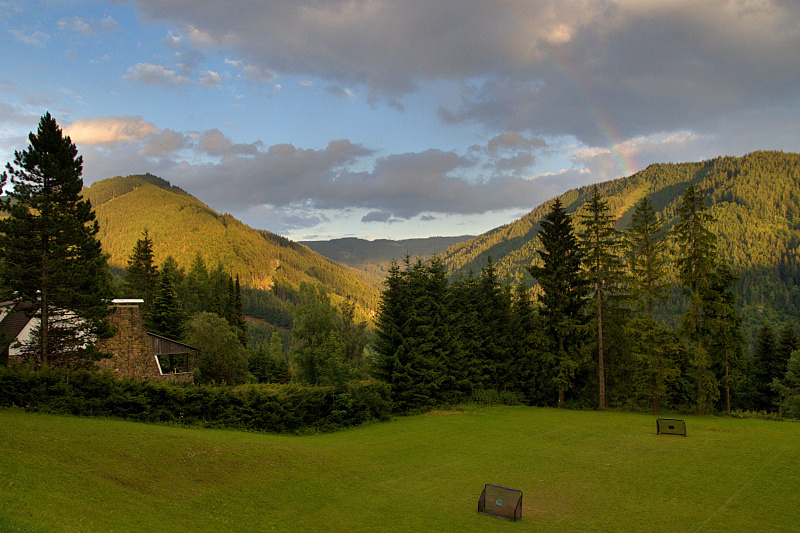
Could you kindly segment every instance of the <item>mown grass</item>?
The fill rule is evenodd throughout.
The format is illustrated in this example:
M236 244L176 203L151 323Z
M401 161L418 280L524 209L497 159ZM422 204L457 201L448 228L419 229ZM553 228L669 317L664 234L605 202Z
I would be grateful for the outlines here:
M302 436L280 436L230 431L196 429L27 413L17 410L0 410L0 529L16 531L516 531L796 531L800 520L800 427L799 423L687 416L688 437L656 435L653 415L608 412L587 412L519 407L490 407L431 413L329 434ZM477 500L485 482L517 488L523 491L523 519L515 523L477 514Z

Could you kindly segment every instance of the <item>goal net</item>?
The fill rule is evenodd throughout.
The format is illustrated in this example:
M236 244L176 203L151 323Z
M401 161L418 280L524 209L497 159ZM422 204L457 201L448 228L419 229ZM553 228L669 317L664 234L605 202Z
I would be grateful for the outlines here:
M490 484L486 484L479 499L478 508L479 513L506 519L515 521L521 518L522 514L522 492L518 490Z

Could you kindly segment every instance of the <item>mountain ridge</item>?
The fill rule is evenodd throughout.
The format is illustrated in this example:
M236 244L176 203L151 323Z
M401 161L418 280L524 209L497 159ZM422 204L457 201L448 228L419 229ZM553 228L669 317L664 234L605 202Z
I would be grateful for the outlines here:
M628 226L635 204L647 194L668 230L676 223L681 196L690 183L703 190L710 213L717 219L710 227L718 236L718 252L721 260L728 262L740 278L736 287L741 306L751 317L774 308L782 318L800 319L800 164L800 154L775 151L756 151L740 157L722 156L698 162L654 164L633 175L596 184L601 196L619 217L615 224L619 230ZM451 246L441 257L450 275L457 276L480 271L491 257L500 279L533 282L525 267L540 262L537 254L539 222L551 208L554 198L541 204L519 219L488 231L470 240ZM575 214L590 197L595 184L567 191L559 196L568 213Z
M379 296L377 289L361 280L357 275L306 247L271 232L251 228L230 215L217 212L187 192L158 177L147 174L111 178L94 183L83 191L84 197L90 200L100 226L99 239L109 258L109 265L119 272L127 266L127 260L136 242L146 229L153 242L154 260L159 264L170 254L182 268L188 268L198 252L211 269L220 263L226 272L240 276L242 286L288 294L296 292L301 281L323 283L336 299L353 299L366 310L376 310Z

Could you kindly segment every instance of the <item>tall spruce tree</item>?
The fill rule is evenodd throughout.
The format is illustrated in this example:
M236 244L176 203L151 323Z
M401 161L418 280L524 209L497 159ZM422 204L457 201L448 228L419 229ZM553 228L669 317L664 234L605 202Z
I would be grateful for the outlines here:
M176 340L183 338L184 326L188 318L182 307L175 288L178 275L177 264L170 255L165 260L161 270L158 289L154 297L149 314L145 317L147 326L150 332Z
M630 275L628 279L631 287L631 295L638 308L645 313L651 321L654 317L654 305L666 298L670 285L667 276L667 244L662 222L657 215L649 198L645 197L635 205L630 225L625 234L626 254Z
M678 345L680 339L677 334L656 323L654 313L655 306L666 299L671 285L668 276L668 245L662 220L658 217L649 198L645 197L635 205L630 224L625 233L625 255L629 274L627 278L632 305L637 314L630 322L630 331L634 332L633 339L634 359L636 363L636 377L638 396L647 399L653 411L657 412L666 404L668 385L680 375L679 357L683 352Z
M708 346L711 361L718 367L716 374L721 375L725 391L725 409L727 414L731 414L731 390L738 388L743 380L741 362L745 342L741 330L741 319L736 305L737 297L733 290L733 285L737 279L728 264L720 264L717 269L711 276L702 294L703 308L703 327Z
M37 366L87 367L102 356L90 346L92 340L111 336L113 330L106 320L111 311L109 300L111 293L110 276L105 255L97 238L99 228L90 202L82 198L82 159L70 138L65 136L54 118L48 112L40 120L37 132L29 135L29 147L22 151L16 151L13 163L8 163L0 181L0 188L4 187L9 176L12 189L0 205L0 209L9 215L0 222L0 279L14 297L32 303L31 314L40 321L33 342L23 348L25 355Z
M622 243L619 233L613 226L614 220L607 202L600 198L598 190L595 185L592 197L585 207L580 219L584 229L580 234L580 242L593 311L596 328L597 356L598 400L600 409L606 409L605 339L604 327L608 321L608 311L618 304L622 294L623 268L620 258Z
M754 392L753 399L753 409L768 411L773 407L773 391L770 386L774 378L783 376L779 372L780 365L778 361L777 346L773 327L767 322L758 330L754 347L753 358L753 388Z
M130 298L142 298L144 302L141 308L143 315L147 315L152 304L153 297L158 288L159 278L158 269L154 262L153 241L149 236L149 232L146 228L142 233L142 237L138 239L128 259L126 271L123 283L124 296Z
M708 339L704 334L701 315L703 306L702 292L706 287L716 267L716 235L708 228L715 218L708 211L701 191L691 184L686 190L679 206L679 221L673 229L674 237L678 247L676 262L678 278L689 300L689 307L683 317L683 330L694 360L694 368L697 391L697 413L701 414L715 403L718 393L717 380L713 373L708 346Z
M556 198L550 212L540 221L541 229L538 234L541 246L538 253L542 261L542 266L528 266L529 273L536 279L540 291L541 316L554 350L553 373L552 379L558 391L558 407L564 407L565 393L573 384L573 378L580 363L579 353L582 327L585 322L585 300L587 293L587 283L582 271L582 253L573 229L573 225L559 198Z

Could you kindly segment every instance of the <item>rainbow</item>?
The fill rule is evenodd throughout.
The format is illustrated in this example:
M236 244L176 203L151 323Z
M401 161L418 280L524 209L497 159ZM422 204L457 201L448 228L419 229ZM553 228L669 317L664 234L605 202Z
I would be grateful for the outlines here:
M569 66L567 61L559 59L557 53L549 47L546 51L547 62L561 77L576 99L589 115L606 141L606 147L613 156L620 174L618 177L629 176L640 170L640 166L634 157L632 151L625 144L621 134L617 130L613 122L600 107L592 104L586 90L578 81L581 77L577 70Z

